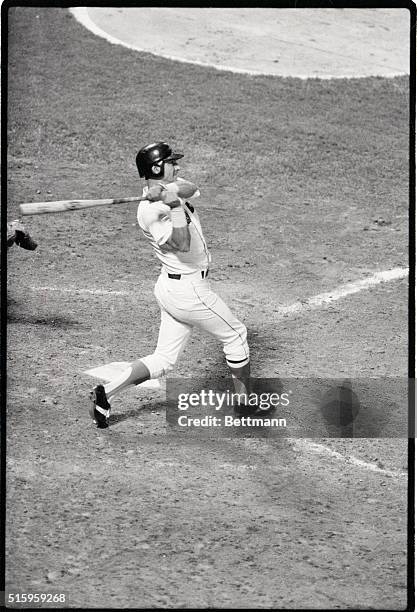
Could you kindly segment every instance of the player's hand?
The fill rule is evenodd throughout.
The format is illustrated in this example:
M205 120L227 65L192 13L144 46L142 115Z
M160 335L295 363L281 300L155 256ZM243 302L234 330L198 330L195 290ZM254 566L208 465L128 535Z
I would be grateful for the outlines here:
M162 184L158 184L151 187L148 191L145 197L150 201L155 202L155 201L159 201L163 198L162 197L161 195L164 190L165 192L165 188Z
M175 183L178 189L178 194L181 198L185 199L190 198L198 191L198 187L193 183L179 177ZM169 188L169 184L167 187Z

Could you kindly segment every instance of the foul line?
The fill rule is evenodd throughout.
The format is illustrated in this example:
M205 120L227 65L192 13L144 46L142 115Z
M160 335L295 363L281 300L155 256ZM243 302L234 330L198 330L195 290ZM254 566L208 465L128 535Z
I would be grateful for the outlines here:
M322 293L312 297L304 301L298 301L288 306L283 306L278 308L278 314L283 317L318 308L324 305L331 303L347 296L355 294L363 290L382 283L401 279L407 277L409 272L408 268L402 268L398 267L393 269L374 273L372 276L342 285L329 292Z
M319 294L305 300L300 300L292 304L285 306L280 306L274 310L274 319L284 319L292 315L302 314L309 311L314 310L348 296L359 292L385 282L402 279L407 277L409 272L408 268L398 267L390 270L377 272L371 276L364 279L357 280L340 286L331 291ZM237 300L244 304L249 304L244 300Z
M338 452L333 450L326 446L321 444L312 442L305 439L301 441L294 441L294 445L300 444L302 447L318 454L325 455L343 462L351 464L357 467L363 468L377 473L396 477L401 476L405 477L408 476L408 472L401 470L391 470L378 467L376 464L364 461L352 455L345 456Z

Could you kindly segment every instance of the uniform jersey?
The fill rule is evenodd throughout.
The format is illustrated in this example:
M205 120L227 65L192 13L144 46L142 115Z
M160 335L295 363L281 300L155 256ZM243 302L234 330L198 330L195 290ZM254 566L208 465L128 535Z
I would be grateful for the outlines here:
M152 202L148 200L141 201L138 207L137 216L138 223L146 237L150 242L163 267L167 272L175 274L186 274L209 269L210 255L203 234L198 215L193 206L184 200L180 199L181 205L186 212L190 236L190 250L186 252L164 250L163 246L170 237L172 231L171 208L162 201ZM198 197L201 193L197 191L190 199ZM142 192L145 197L148 189L147 185Z

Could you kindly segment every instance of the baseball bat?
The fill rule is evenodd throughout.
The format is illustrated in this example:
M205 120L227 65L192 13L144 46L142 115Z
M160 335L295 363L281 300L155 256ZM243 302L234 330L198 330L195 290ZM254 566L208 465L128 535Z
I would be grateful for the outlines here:
M26 203L20 204L19 208L22 215L33 215L49 213L55 213L78 210L86 208L110 205L122 204L142 201L147 198L137 196L139 197L131 197L110 199L80 200L68 200L44 202Z

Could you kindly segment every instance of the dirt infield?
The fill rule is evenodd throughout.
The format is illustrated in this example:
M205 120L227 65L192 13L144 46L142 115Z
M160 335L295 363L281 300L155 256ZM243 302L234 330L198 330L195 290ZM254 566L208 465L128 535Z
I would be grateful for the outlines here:
M40 246L33 254L14 247L8 253L7 510L7 588L16 592L67 592L71 608L235 608L404 609L407 602L407 439L270 439L233 434L223 439L202 439L166 431L164 395L148 389L134 388L115 398L109 430L95 430L89 422L87 397L94 380L82 374L86 369L113 361L128 361L153 351L159 324L158 308L152 293L159 267L137 227L135 205L30 217L26 223ZM277 319L277 309L380 271L408 265L408 81L406 77L327 81L232 74L180 63L111 45L87 31L65 9L24 7L9 10L9 81L8 218L17 218L19 202L135 195L140 188L134 161L138 145L163 137L185 152L183 172L201 186L201 218L214 259L210 282L248 326L254 377L407 377L407 278L380 284L300 316ZM195 333L176 370L177 376L228 376L221 349L211 338ZM382 406L372 405L376 419Z

